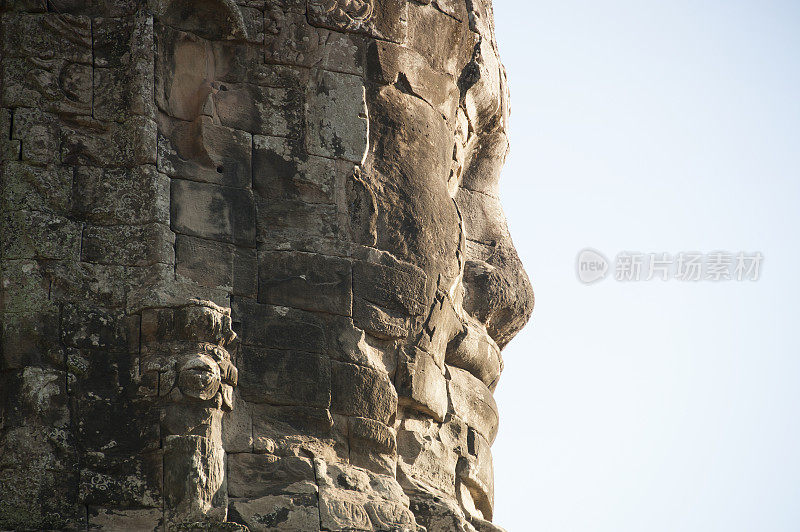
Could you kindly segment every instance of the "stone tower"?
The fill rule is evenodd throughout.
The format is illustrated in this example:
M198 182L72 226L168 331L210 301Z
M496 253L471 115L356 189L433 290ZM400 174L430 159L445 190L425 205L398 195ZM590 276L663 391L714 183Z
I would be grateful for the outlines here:
M0 103L1 202L0 529L491 531L493 501L491 446L499 422L492 394L502 370L501 350L530 317L534 297L508 233L498 198L498 176L506 154L508 107L505 73L497 58L490 0L2 0Z

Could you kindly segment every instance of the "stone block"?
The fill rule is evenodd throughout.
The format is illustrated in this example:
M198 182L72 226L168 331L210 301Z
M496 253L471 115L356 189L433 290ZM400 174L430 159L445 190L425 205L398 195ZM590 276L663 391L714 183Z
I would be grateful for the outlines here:
M91 23L89 17L55 13L30 14L22 13L4 15L3 22L2 50L4 58L14 57L48 59L62 59L81 64L92 65L92 46Z
M367 79L381 85L400 84L404 90L412 92L438 110L449 120L453 119L459 100L460 94L453 77L431 67L427 59L413 50L390 42L380 41L375 41L368 44L366 56L366 67Z
M456 500L429 494L416 493L411 503L411 507L420 526L424 526L427 531L471 530L476 528L473 525L474 519L468 521L463 511ZM502 532L502 529L483 528L475 532Z
M501 173L509 147L506 131L501 129L484 136L485 141L480 144L468 160L462 175L460 186L464 189L484 194L490 197L500 198L499 182L496 176ZM467 120L465 114L462 119ZM460 117L464 113L459 113Z
M317 490L313 467L311 462L308 458L290 456L282 457L266 454L236 453L227 456L228 478L228 491L230 497L236 497L255 498L270 495L293 494L306 494L315 495Z
M245 246L253 247L255 243L255 216L252 193L247 190L178 179L173 179L171 186L171 217L172 229L178 233Z
M312 448L321 452L330 452L331 448L335 443L332 432L333 422L331 414L328 409L300 406L280 406L265 404L253 404L253 428L254 450L261 453L265 452L272 453L277 452L299 454L304 449Z
M385 374L372 369L347 363L331 362L331 408L332 412L349 416L363 417L379 421L385 424L391 423L397 411L397 394L393 385Z
M0 336L0 357L2 361L1 370L20 369L26 366L35 366L44 365L63 369L65 355L59 340L59 329L60 323L58 310L54 310L21 314L4 313Z
M252 46L242 42L222 41L209 42L214 62L214 80L220 83L247 83L269 87L294 88L304 86L304 81L308 75L308 70L287 65L266 64L264 54L264 48Z
M462 333L447 346L446 357L447 364L466 370L481 380L490 390L494 390L500 377L503 365L500 349L485 331L472 324L468 324Z
M6 0L3 6L4 10L9 11L16 11L28 13L43 13L47 12L47 7L46 0Z
M367 418L351 417L348 422L349 428L349 455L351 464L376 473L394 476L397 462L396 447L396 440L394 431L382 423Z
M65 346L70 347L111 351L122 353L136 353L138 349L138 330L131 327L132 320L136 317L126 317L121 311L104 309L87 304L67 304L63 306L61 326L61 339Z
M184 235L177 235L175 251L176 255L176 273L201 285L212 288L217 287L230 289L234 295L253 297L257 295L258 268L255 250L221 242Z
M45 168L33 166L20 161L4 159L3 164L3 181L0 185L2 192L2 204L3 212L39 210L65 214L71 210L72 183L73 169L61 167L49 167Z
M267 63L280 63L299 66L329 69L354 74L361 74L364 62L363 57L365 40L362 36L342 33L324 28L309 25L306 15L305 4L297 10L283 9L277 6L269 8L265 11L265 56Z
M465 294L463 304L466 311L485 325L487 333L500 348L504 347L527 322L533 309L534 297L530 283L510 240L492 246L492 252L487 261L468 259L464 267L464 278Z
M141 282L132 276L130 268L116 265L96 264L82 262L60 261L41 262L41 267L45 276L51 280L50 289L50 299L56 303L86 300L88 294L90 300L97 302L107 308L119 308L125 306L129 288Z
M365 503L365 508L375 529L382 530L406 530L413 531L418 529L415 517L408 506L389 500L382 500L378 501L372 500Z
M364 158L368 143L368 129L366 105L364 97L364 85L362 77L335 72L320 71L308 88L306 99L307 147L308 153L330 158L339 158L358 163Z
M149 266L157 263L168 264L175 264L175 236L166 225L155 223L150 224L130 226L89 226L84 229L81 253L81 260L87 262L128 266Z
M95 67L93 83L94 97L93 108L95 117L100 120L108 121L123 122L132 116L151 116L155 114L155 105L148 92L142 91L139 87L152 85L152 64L146 61L141 61L131 66L130 70L121 68L103 68Z
M397 392L401 404L430 415L439 422L443 422L448 408L447 382L442 370L430 355L418 349L413 349L413 352L403 354L399 363L396 379Z
M408 316L381 307L358 297L355 297L353 303L353 320L355 325L373 336L383 339L398 339L405 338L410 331L409 320Z
M303 118L301 113L304 95L300 87L285 88L281 87L270 87L248 84L240 84L222 83L212 95L215 111L222 125L256 134L286 137L298 137L303 129L302 122Z
M498 412L496 403L490 390L478 379L466 371L447 365L448 378L448 392L450 400L451 411L468 425L473 428L489 442L493 442L496 436L498 427Z
M60 131L57 118L52 114L44 112L38 109L28 108L16 108L13 114L13 125L11 129L11 142L19 141L19 160L33 165L42 166L59 163Z
M324 490L320 496L320 514L321 524L324 530L333 531L368 531L373 530L372 523L366 510L364 498L353 495L343 490Z
M7 530L75 530L85 526L83 507L78 504L77 475L78 463L74 450L68 446L68 431L63 427L43 425L33 417L27 418L23 426L12 423L7 410L3 430L0 436L0 512L0 528ZM35 390L46 398L49 389ZM0 383L7 378L7 374L0 378ZM0 390L0 398L5 394Z
M494 497L493 482L494 478L493 469L493 462L490 443L478 433L471 428L468 433L468 456L461 460L466 460L461 467L457 467L457 471L462 478L480 487L488 501L490 510L494 506ZM475 481L469 481L470 477Z
M465 326L462 322L462 317L456 312L455 307L450 297L444 294L438 294L432 305L424 326L427 334L422 336L422 341L418 342L417 346L424 350L432 356L439 367L443 369L447 351L457 342L459 337L465 335ZM462 367L457 364L452 364L458 367Z
M233 320L239 322L239 336L244 344L276 349L287 349L310 353L325 353L327 344L325 332L326 322L317 314L295 309L259 304L251 300L236 298L233 305Z
M88 116L92 114L92 69L90 65L71 62L64 59L40 59L32 58L9 58L3 61L1 100L4 106L12 107L23 107L28 106L59 114Z
M169 1L159 1L154 3L153 8L157 18L172 27L180 28L205 39L218 40L247 40L248 38L240 6L233 2L221 4L215 2L209 3L193 4L191 9L186 9L186 4L175 4Z
M232 453L253 452L253 430L252 411L249 404L242 400L239 392L234 390L233 409L222 417L222 437L223 447L228 455Z
M363 261L356 261L353 265L353 291L355 296L389 310L397 311L410 315L419 315L426 311L425 275L420 273L417 268L410 268L402 269L395 267Z
M119 365L117 356L105 351L82 349L67 347L65 351L65 365L68 372L68 389L70 393L77 394L91 389L94 384L99 386L97 390L92 390L91 395L86 401L80 397L76 398L77 408L86 411L94 409L98 410L106 406L109 410L113 408L112 402L122 390L121 383L124 379L120 377ZM93 400L101 400L104 404L99 408L95 408ZM84 427L80 427L81 432L85 432ZM95 421L90 419L90 423Z
M365 530L393 530L416 531L417 527L414 517L408 507L409 501L393 476L376 474L357 467L327 462L317 458L314 462L317 479L320 486L319 500L321 525L325 530L338 531Z
M80 500L86 505L117 508L147 508L151 511L155 508L160 509L162 502L162 455L159 450L134 456L116 456L109 452L93 452L85 453L85 460L80 471L79 488Z
M79 167L75 169L72 197L77 215L96 225L114 225L158 223L168 224L170 215L169 206L169 193L170 179L165 175L156 171L156 166L144 165L131 168L113 168Z
M460 22L467 22L469 13L468 12L470 4L468 4L459 0L435 0L435 4L437 8L451 17ZM487 39L491 37L487 35Z
M3 389L0 398L0 407L3 411L4 419L4 428L11 437L10 429L17 426L23 427L30 426L32 439L39 438L34 433L39 426L51 428L52 433L48 440L52 439L56 442L67 437L63 431L70 427L69 398L66 387L66 372L57 369L28 366L3 375Z
M259 302L313 311L318 311L347 316L351 313L352 300L351 285L351 266L349 261L341 258L302 252L264 251L259 253Z
M223 411L215 405L207 402L190 402L190 400L183 400L179 402L174 402L166 405L160 415L160 425L162 438L169 436L201 436L215 442L221 442L222 424ZM164 393L164 388L170 388L163 385L167 371L160 376L162 383L161 395L175 397L174 393ZM178 386L187 399L192 396L186 395L179 381Z
M408 18L407 9L407 0L387 0L377 3L363 1L355 2L337 2L333 4L322 2L318 0L308 0L308 15L311 25L326 27L339 32L349 32L362 33L379 39L402 43L406 40Z
M230 317L230 309L207 300L192 298L187 302L183 302L174 309L173 315L176 338L193 343L206 342L214 345L212 349L215 360L229 359L229 355L223 347L232 345L237 336L232 329L232 321Z
M379 452L390 454L396 452L396 441L394 431L382 423L371 419L358 417L348 418L348 427L351 444L351 451L356 447L368 446Z
M362 330L354 325L352 321L344 322L346 318L332 323L328 326L339 331L339 335L334 337L329 349L330 356L337 360L371 368L388 375L394 375L396 370L399 346L398 342L379 339L367 334Z
M13 314L25 316L31 316L39 312L58 313L58 308L51 300L51 279L46 269L42 267L42 263L33 260L24 259L20 260L4 260L0 265L0 279L3 289L0 293L0 308L6 316Z
M149 308L141 310L141 341L143 354L147 354L150 349L157 349L159 343L172 341L176 338L174 322L174 310L171 308Z
M133 16L124 16L120 17L106 16L97 17L93 21L93 57L95 67L116 69L122 67L129 68L141 61L146 61L152 64L152 55L154 39L152 15L142 9ZM113 2L120 5L125 2Z
M254 7L247 7L240 4L239 10L242 15L243 20L247 36L246 41L254 43L263 43L264 35L264 30L263 9L259 9Z
M90 506L88 509L88 529L93 530L97 529L104 530L125 530L148 531L162 530L163 524L163 509L159 508L142 508L138 509L120 508L112 508L94 507Z
M251 163L252 155L252 139L249 133L217 124L209 116L200 116L195 120L188 122L181 120L170 120L162 117L160 133L158 140L158 169L167 175L226 186L243 188L250 187L252 179Z
M40 211L14 211L6 212L0 221L0 242L3 248L3 258L8 259L37 259L78 261L80 253L81 224L61 215Z
M86 119L85 121L66 124L61 128L61 139L60 150L55 153L63 164L105 167L122 167L129 168L140 165L155 164L157 159L157 125L150 117L132 115L123 122L106 122Z
M496 53L496 49L489 40L481 39L475 46L476 50L469 67L471 73L469 82L461 87L468 86L462 102L463 108L471 124L486 124L502 120L503 126L508 119L507 96L504 92L507 88L507 83L503 78L505 74Z
M440 492L455 495L456 469L460 450L466 448L466 428L458 424L449 424L442 425L426 415L405 415L397 431L398 464L397 469L397 477L405 489L412 489L416 485L428 485ZM457 431L461 427L464 431Z
M377 242L377 233L378 197L374 189L361 172L360 167L347 161L337 161L337 206L341 215L342 234L339 238L348 239L357 244L373 248Z
M223 521L227 510L227 487L225 475L224 454L220 443L201 436L167 436L164 441L164 494L168 521L174 526L180 522L189 522L206 520Z
M21 159L21 144L19 140L14 140L11 134L7 136L0 136L0 159L4 162ZM0 131L10 131L13 135L13 129L12 124L14 109L2 109L0 112Z
M454 79L458 79L464 66L470 62L474 46L480 36L467 30L468 21L459 21L438 10L432 5L420 5L409 1L408 12L408 29L407 46L426 59L434 70L450 75Z
M250 500L234 500L230 502L228 519L233 522L239 523L248 527L251 532L279 532L289 530L300 532L315 532L319 530L319 510L316 495L310 494L308 495L272 495Z
M470 229L469 233L471 239L490 245L503 240L507 230L504 223L498 223L505 220L499 199L477 192L460 188L456 197L460 212Z
M205 300L224 307L230 307L230 291L217 288L207 288L183 278L176 278L174 265L155 264L147 267L127 267L127 287L126 308L129 312L134 313L146 308L158 306L180 306L186 304L187 300L195 298Z
M328 204L310 204L300 200L286 200L270 201L257 196L256 200L257 220L257 241L271 247L283 245L287 242L307 242L317 240L330 240L336 237L338 233L337 218L337 210L335 206ZM304 250L309 250L309 244L296 246Z
M264 96L259 88L243 89L252 91L256 94L227 94L229 90L239 93L237 86L244 82L255 81L257 72L263 71L263 55L258 52L260 47L247 44L241 40L209 39L203 30L214 29L217 25L207 21L229 22L230 18L220 13L209 13L196 17L204 10L199 7L191 12L194 23L199 23L198 27L189 31L182 22L186 21L184 16L177 24L171 23L162 16L157 18L154 32L158 35L155 70L155 100L158 108L168 116L191 122L203 115L221 120L222 124L239 129L249 129L245 123L257 123L269 128L277 123L259 99ZM242 105L242 109L235 109L234 104ZM292 109L281 109L291 114ZM180 13L172 9L173 15ZM216 110L216 103L222 107Z
M424 313L426 309L425 274L413 266L395 261L396 266L356 260L353 265L354 323L379 338L402 338L409 332L409 318Z
M103 120L124 121L129 115L155 115L155 103L151 92L140 88L153 86L155 69L153 52L154 46L154 32L152 15L141 9L135 16L126 16L121 18L99 17L93 20L94 93L93 98L94 117Z
M241 378L239 384L239 390L243 398L249 402L267 403L279 405L293 405L323 408L328 408L331 400L331 373L329 360L326 356L299 352L258 348L243 345L238 362Z
M334 160L306 154L297 141L282 137L255 135L253 139L253 189L263 198L274 201L295 200L307 203L334 203L334 182L336 171Z
M81 15L106 18L121 17L134 14L142 5L136 0L60 0L58 13L76 16Z
M131 401L125 393L125 388L132 392L129 385L124 387L125 368L121 366L122 357L115 357L111 360L103 359L109 355L104 352L91 353L90 358L84 350L85 363L89 366L84 373L70 383L70 389L74 395L72 408L75 425L75 438L80 448L94 451L130 455L158 449L160 442L160 434L158 413L146 405ZM70 377L74 375L77 364L72 362Z

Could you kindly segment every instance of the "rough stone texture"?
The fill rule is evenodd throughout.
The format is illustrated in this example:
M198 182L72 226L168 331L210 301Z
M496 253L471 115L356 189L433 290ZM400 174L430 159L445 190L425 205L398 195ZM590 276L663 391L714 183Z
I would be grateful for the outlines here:
M495 40L489 0L7 0L0 7L0 529L400 531L491 531L494 496L490 446L499 428L493 393L503 368L501 351L532 314L533 295L510 238L499 201L498 178L507 150L508 94Z

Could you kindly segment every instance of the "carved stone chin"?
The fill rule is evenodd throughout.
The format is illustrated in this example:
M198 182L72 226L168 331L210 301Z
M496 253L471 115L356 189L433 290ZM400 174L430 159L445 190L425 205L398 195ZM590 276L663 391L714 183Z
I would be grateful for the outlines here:
M512 243L499 200L498 179L507 151L508 96L505 72L497 56L490 0L140 0L82 2L59 0L57 11L36 0L2 3L0 156L2 174L0 282L0 529L38 529L322 531L364 530L491 531L494 501L491 447L500 423L493 395L503 368L501 351L529 319L533 304L532 289Z

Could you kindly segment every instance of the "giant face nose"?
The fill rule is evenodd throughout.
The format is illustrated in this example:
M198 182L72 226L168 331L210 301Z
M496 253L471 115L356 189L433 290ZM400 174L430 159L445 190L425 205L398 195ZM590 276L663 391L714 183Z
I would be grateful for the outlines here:
M485 325L488 333L502 349L528 321L533 310L534 298L531 284L514 247L499 199L499 178L509 147L506 133L508 125L508 95L505 74L497 58L493 44L483 41L475 52L472 84L464 91L464 104L470 123L479 134L471 139L466 149L463 171L455 199L463 220L466 245L466 253L463 278L464 294L463 306L466 311Z
M497 180L508 146L503 133L497 131L478 148L465 172L462 184L455 197L463 219L466 244L466 254L463 280L464 290L464 310L485 325L489 334L502 349L527 322L533 310L534 298L531 284L514 247L497 192Z

